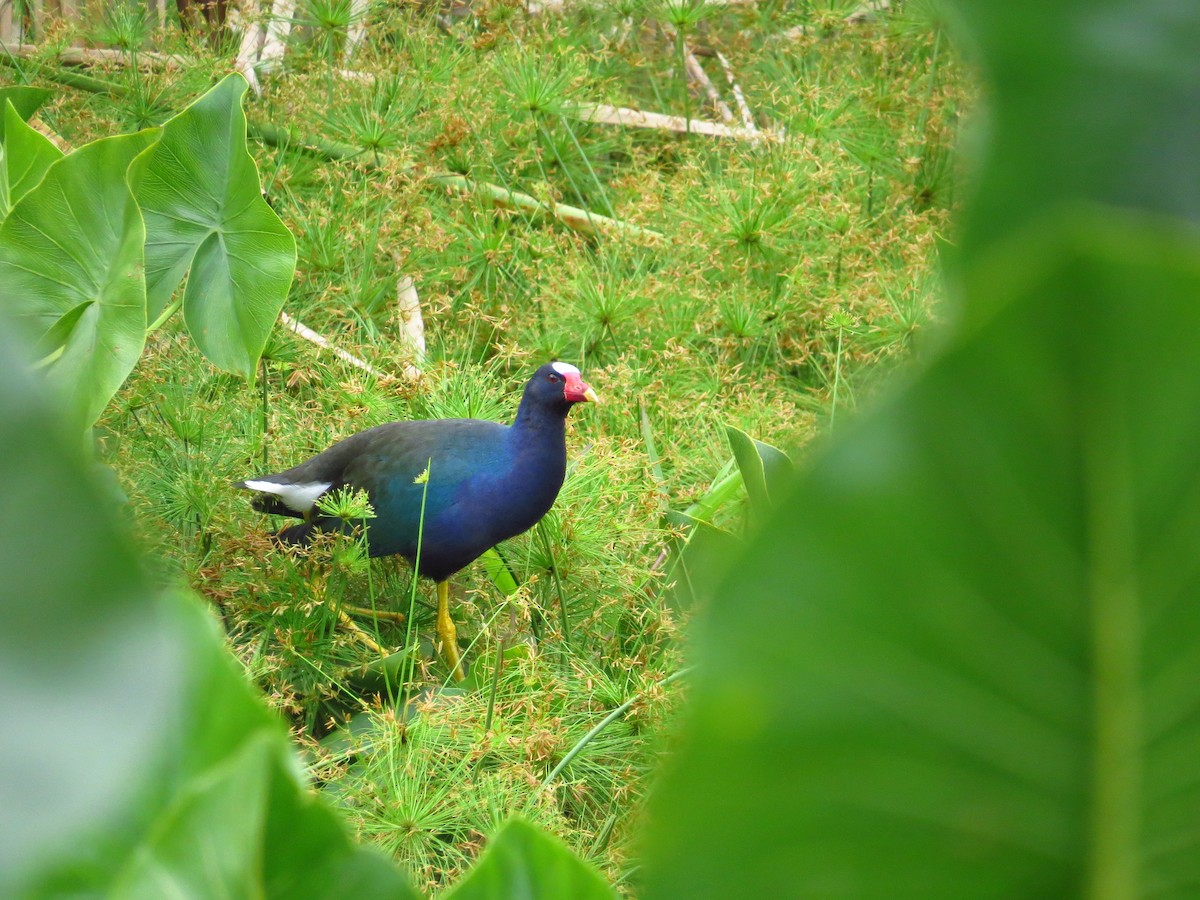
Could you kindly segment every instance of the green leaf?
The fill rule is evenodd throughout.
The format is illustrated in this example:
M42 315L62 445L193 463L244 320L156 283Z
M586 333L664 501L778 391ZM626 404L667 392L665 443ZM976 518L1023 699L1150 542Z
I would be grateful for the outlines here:
M615 894L596 870L577 856L558 839L543 832L522 818L509 820L491 840L477 863L446 896L447 900L544 900L548 898L570 898L574 900L613 900Z
M506 561L496 548L491 548L482 554L480 558L484 566L489 578L501 593L506 596L510 596L516 593L519 587L518 583Z
M14 208L0 229L0 304L30 328L31 338L62 352L47 367L48 377L69 397L76 421L84 429L96 420L138 360L145 341L145 291L142 271L144 231L140 214L123 176L133 158L153 142L155 131L94 141L53 164L39 183ZM10 121L9 138L17 136Z
M814 896L954 898L1191 896L1200 880L1200 677L1200 574L1195 545L1200 509L1200 382L1193 349L1200 344L1200 241L1189 229L1108 215L1052 223L971 272L966 291L991 314L962 332L909 388L843 431L730 572L694 635L699 671L687 739L651 807L649 897Z
M747 491L752 510L756 516L765 515L771 504L771 487L780 488L790 474L791 464L785 453L770 445L752 438L744 432L731 425L726 425L726 433Z
M189 270L182 305L187 328L207 358L220 368L251 377L288 292L296 263L295 241L262 196L256 164L246 149L246 121L240 103L247 86L241 75L231 75L164 126L161 141L138 158L129 176L146 222L146 270L149 319L157 317Z
M12 474L5 497L20 514L0 517L0 618L0 716L20 727L0 728L0 896L62 896L415 897L395 868L378 855L354 846L332 812L305 787L283 726L254 695L236 662L226 653L215 623L193 595L160 592L144 574L104 488L93 480L76 431L55 417L46 394L23 370L8 321L0 316L0 466Z
M17 85L0 88L0 107L6 107L6 101L11 103L22 121L27 122L42 104L52 96L53 92L49 89L23 85ZM0 120L0 143L4 142L6 137L7 116Z
M52 164L63 157L63 153L48 139L26 124L24 118L9 99L4 102L4 130L3 147L0 153L0 220L7 216L13 205L38 184Z

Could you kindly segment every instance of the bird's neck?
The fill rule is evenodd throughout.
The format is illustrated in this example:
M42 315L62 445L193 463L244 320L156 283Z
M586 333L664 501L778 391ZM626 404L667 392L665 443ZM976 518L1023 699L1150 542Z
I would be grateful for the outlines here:
M530 439L552 440L556 438L560 440L565 440L565 415L559 415L554 411L523 402L520 406L511 427L514 434L525 435Z

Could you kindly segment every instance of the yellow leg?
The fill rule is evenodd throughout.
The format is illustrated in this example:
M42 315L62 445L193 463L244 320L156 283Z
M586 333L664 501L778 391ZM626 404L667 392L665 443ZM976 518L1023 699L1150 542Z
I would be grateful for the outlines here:
M462 681L465 677L460 664L460 658L458 650L456 629L454 623L449 614L448 601L448 581L437 582L438 609L437 614L437 634L441 643L441 649L456 681Z

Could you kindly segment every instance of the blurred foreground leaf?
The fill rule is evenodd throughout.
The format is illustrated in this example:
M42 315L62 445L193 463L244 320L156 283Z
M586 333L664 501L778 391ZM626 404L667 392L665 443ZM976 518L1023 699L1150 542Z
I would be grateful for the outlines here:
M18 512L0 520L0 715L7 724L0 737L0 896L58 895L324 897L414 897L392 865L375 854L354 846L331 811L307 792L283 725L259 702L224 649L215 625L191 595L158 592L142 573L103 488L93 482L76 431L51 414L48 400L21 367L6 323L0 322L0 466L21 476L12 479L5 496Z
M553 898L580 900L613 900L615 895L595 869L580 859L557 838L543 832L529 822L519 818L508 821L491 840L478 862L447 896L447 900L546 900Z
M846 432L777 511L726 580L694 636L699 669L689 736L653 806L651 897L821 896L955 898L1192 896L1200 884L1200 623L1200 568L1194 548L1200 514L1200 376L1192 350L1200 341L1200 246L1193 232L1142 219L1117 225L1096 214L1052 225L975 271L969 289L992 313L951 344L911 387Z

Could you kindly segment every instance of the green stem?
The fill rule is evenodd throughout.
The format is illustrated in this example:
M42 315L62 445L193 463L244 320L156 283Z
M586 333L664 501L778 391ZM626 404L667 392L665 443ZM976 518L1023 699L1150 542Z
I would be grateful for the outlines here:
M540 786L540 790L545 791L562 772L587 745L609 725L624 715L633 705L647 694L647 689L636 694L611 712L579 740L547 776ZM664 687L692 672L695 667L686 667L661 680L654 685L655 689Z
M502 669L504 657L504 638L502 634L498 639L497 644L496 657L485 720L484 733L486 734L491 728L498 689L498 685Z
M835 361L835 372L832 396L830 419L830 432L834 429L838 404L838 398L841 375L841 365L843 345L843 328L839 323L838 332L838 340Z
M416 650L411 644L413 625L415 618L415 608L419 577L419 571L423 542L423 535L429 479L431 475L432 458L430 458L423 474L424 480L418 526L418 533L416 550L413 566L412 580L410 590L410 600L406 626L404 648L408 652L407 669L404 680L404 684L412 684L415 670Z
M676 30L676 48L681 82L683 97L683 105L686 129L686 134L690 136L691 132L690 99L687 82L686 57L686 49L683 26L678 26Z
M152 333L161 327L181 308L183 301L182 295L166 307L154 321L147 326L147 334Z
M563 641L568 649L571 645L569 622L563 589L555 558L544 528L540 523L536 529L550 562L550 571L555 585L560 613L560 623L563 634Z

